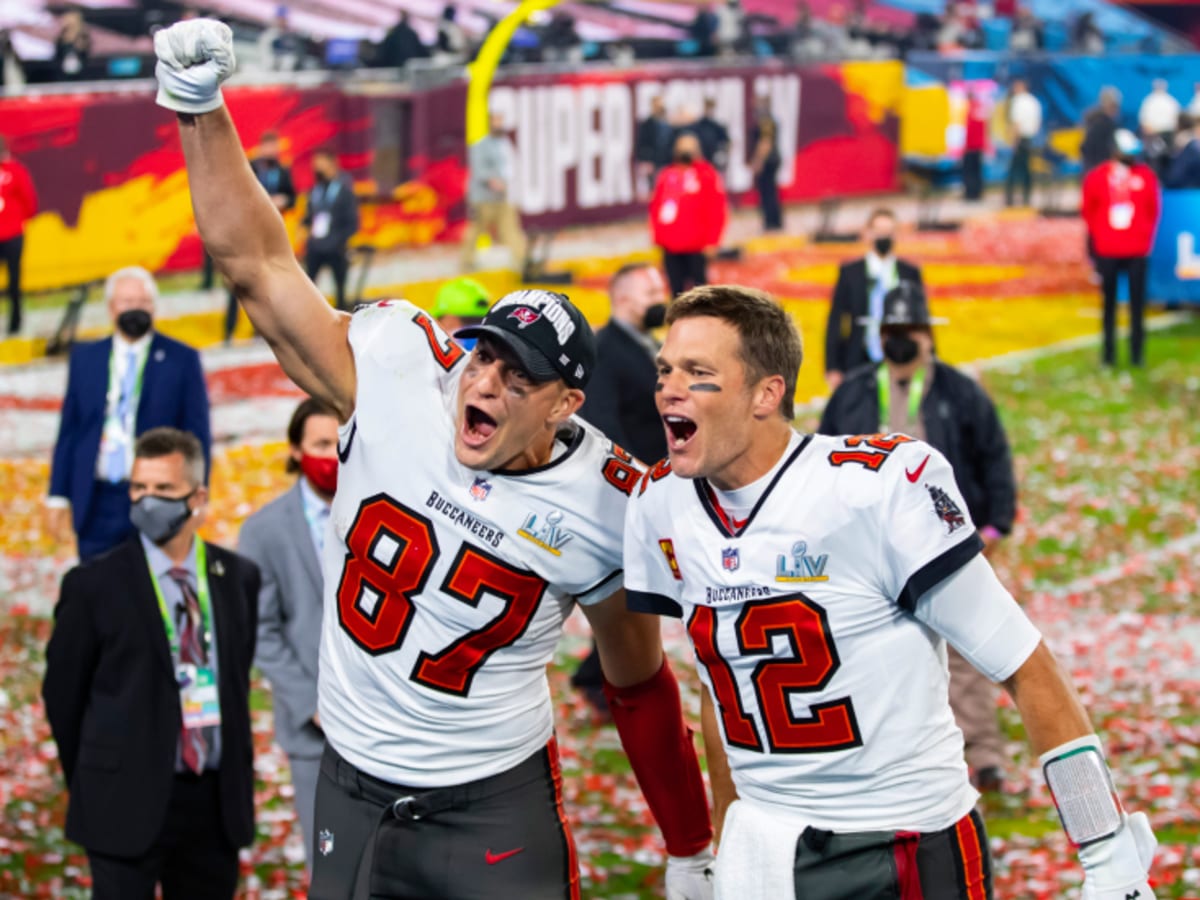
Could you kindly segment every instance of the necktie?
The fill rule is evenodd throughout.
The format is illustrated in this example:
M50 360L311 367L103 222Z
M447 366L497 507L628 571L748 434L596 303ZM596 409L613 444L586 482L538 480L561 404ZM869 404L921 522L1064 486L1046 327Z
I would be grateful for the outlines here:
M316 513L315 522L315 540L319 558L323 558L323 551L326 525L330 515L330 508L326 506L322 506Z
M183 600L184 621L180 631L180 663L199 667L207 664L208 656L201 637L202 622L200 606L186 569L177 567L169 570L168 575L179 587ZM202 772L209 748L207 728L189 728L181 723L180 748L182 761L187 768L198 775Z
M866 348L869 359L874 363L882 361L883 357L880 333L880 325L883 315L884 298L888 289L886 280L881 273L875 280L869 295L869 314L870 322L866 325L865 334Z
M106 477L110 482L119 483L127 477L129 469L129 446L132 442L133 420L131 415L138 372L136 349L130 348L125 353L125 366L119 387L118 399L114 416L125 439L121 441L113 441L108 445L105 466Z

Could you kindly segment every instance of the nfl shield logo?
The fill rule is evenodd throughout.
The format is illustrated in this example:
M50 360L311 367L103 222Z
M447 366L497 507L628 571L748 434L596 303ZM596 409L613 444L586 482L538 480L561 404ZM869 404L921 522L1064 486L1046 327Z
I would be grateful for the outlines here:
M478 502L486 500L490 492L492 485L482 478L477 477L469 488L469 492L472 499Z
M322 856L326 856L331 853L334 847L334 834L329 830L320 830L318 837L318 849Z
M739 550L733 547L722 549L722 555L721 560L723 569L727 571L734 571L738 569L740 565Z

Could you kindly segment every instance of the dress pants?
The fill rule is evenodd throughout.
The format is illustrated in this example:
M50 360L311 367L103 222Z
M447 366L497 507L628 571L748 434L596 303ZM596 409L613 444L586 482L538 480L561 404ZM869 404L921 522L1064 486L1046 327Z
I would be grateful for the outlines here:
M760 207L764 231L780 231L783 226L781 202L777 180L778 174L778 164L771 166L764 166L761 172L756 175L754 180L755 188L759 195Z
M19 234L14 237L0 242L0 257L5 263L7 267L9 305L9 315L8 334L13 335L20 331L22 319L21 264L24 241L24 234Z
M294 793L293 799L300 825L306 854L305 859L306 867L310 873L316 840L314 829L317 783L319 779L321 756L299 756L289 755L288 759Z
M1103 339L1102 362L1108 366L1116 365L1116 332L1118 275L1123 269L1127 274L1129 289L1130 339L1130 361L1133 366L1142 366L1144 362L1144 323L1147 264L1147 257L1114 258L1110 257L1097 257L1097 267L1102 279L1103 303Z
M989 768L1004 770L1006 762L1005 747L997 716L997 688L988 678L977 670L952 647L948 647L949 671L949 700L956 723L963 734L967 764L973 773Z
M1019 138L1013 150L1012 159L1006 181L1006 204L1011 207L1014 203L1015 188L1019 182L1022 189L1023 205L1030 206L1032 183L1031 165L1033 148L1032 141L1027 138Z
M222 824L219 791L219 773L207 770L203 775L179 774L175 776L165 822L159 838L145 855L133 859L88 853L93 883L93 900L155 900L155 884L162 884L162 900L232 900L236 891L239 871L238 850L229 843ZM120 828L120 813L114 809L114 828Z
M707 258L703 252L683 253L675 253L663 250L663 261L672 297L676 297L688 289L707 284Z
M983 158L982 150L969 150L964 152L962 156L964 199L970 201L981 200L983 188L982 162Z
M342 310L347 309L346 303L345 290L349 269L349 259L347 255L347 248L343 247L326 250L319 250L309 249L306 255L306 269L308 277L315 282L321 270L327 266L331 269L335 285L335 296L337 309Z
M472 203L469 208L467 224L461 249L461 265L464 270L469 271L475 266L476 245L480 236L485 233L493 236L496 242L509 250L516 271L523 271L527 263L528 243L522 227L519 213L515 205L506 201Z
M122 542L136 530L130 521L129 485L127 481L114 483L98 480L94 483L92 500L85 520L81 525L78 534L78 555L82 562L108 551Z

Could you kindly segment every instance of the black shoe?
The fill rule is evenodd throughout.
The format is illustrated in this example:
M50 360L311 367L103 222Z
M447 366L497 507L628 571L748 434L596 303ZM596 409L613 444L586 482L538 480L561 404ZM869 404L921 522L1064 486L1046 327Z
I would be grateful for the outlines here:
M974 782L976 789L982 793L999 793L1003 791L1004 785L1003 775L999 767L991 766L980 769L975 773Z

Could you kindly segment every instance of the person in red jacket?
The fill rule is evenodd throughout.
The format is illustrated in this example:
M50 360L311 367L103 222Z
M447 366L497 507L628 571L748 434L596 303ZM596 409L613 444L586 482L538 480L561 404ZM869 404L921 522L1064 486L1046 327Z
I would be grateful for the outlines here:
M1118 273L1125 270L1129 284L1130 337L1131 364L1135 366L1143 365L1144 317L1147 264L1160 215L1160 187L1153 170L1138 159L1141 143L1130 131L1121 129L1114 136L1113 158L1090 171L1082 184L1082 213L1094 250L1103 288L1103 364L1113 366L1116 360L1116 301Z
M10 304L8 333L12 335L18 332L21 326L21 291L20 272L24 241L25 222L37 212L37 198L33 183L26 168L12 157L4 137L0 135L0 257L6 263Z
M656 181L650 204L650 221L653 240L662 250L664 265L672 294L676 296L689 288L707 284L707 252L717 247L721 239L727 218L726 196L720 174L703 158L698 139L690 132L684 132L674 141L673 162L661 171Z

